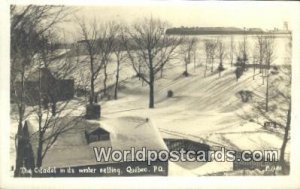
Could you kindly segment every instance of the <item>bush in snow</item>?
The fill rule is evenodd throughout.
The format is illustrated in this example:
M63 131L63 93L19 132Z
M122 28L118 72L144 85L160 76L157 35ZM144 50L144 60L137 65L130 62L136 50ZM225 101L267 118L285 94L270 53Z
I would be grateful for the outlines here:
M187 77L189 76L189 73L186 71L184 71L183 74L186 78Z
M174 94L172 90L168 90L167 95L168 98L173 97Z
M236 78L237 80L242 76L244 69L240 66L238 66L235 71Z
M243 103L244 101L245 103L249 101L251 98L252 100L252 92L247 90L242 90L238 92L241 97Z
M219 64L218 69L219 72L221 72L225 70L224 66L222 65L224 64Z

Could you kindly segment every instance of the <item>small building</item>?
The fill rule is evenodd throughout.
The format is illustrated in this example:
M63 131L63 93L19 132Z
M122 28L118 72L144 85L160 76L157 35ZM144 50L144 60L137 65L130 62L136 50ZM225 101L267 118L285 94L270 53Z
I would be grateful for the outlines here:
M110 140L110 133L104 129L99 127L97 128L96 128L92 130L85 130L85 136L88 144L93 143L91 142L104 141Z
M28 76L24 83L25 97L25 103L29 105L37 105L39 102L39 98L44 103L54 102L55 103L59 101L64 101L72 99L74 96L74 79L57 79L51 72L48 68L40 68L35 71ZM15 85L15 92L18 97L21 93L21 82L17 81ZM41 92L41 97L39 96Z

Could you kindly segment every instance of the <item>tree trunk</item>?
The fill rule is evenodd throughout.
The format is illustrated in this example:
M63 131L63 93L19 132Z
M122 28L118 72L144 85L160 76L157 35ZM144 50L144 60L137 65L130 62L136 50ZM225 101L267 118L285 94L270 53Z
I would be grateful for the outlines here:
M266 84L265 83L265 70L262 70L262 85Z
M51 113L52 111L52 116L56 116L56 101L53 101L52 104Z
M90 83L91 87L90 96L89 103L92 104L93 104L94 100L94 72L93 63L93 59L91 56L90 61L91 76Z
M152 61L150 58L150 64L149 77L150 81L149 82L149 90L150 88L149 93L149 108L154 108L154 80L155 76L154 73L154 69L152 65Z
M18 108L19 118L18 128L16 137L17 143L16 156L16 162L15 167L14 176L20 176L20 168L22 167L23 159L23 139L22 124L24 117L25 108L24 105L24 86L25 72L25 68L24 64L22 64L21 81L21 93L20 100Z
M266 81L266 98L265 107L265 111L268 112L268 108L269 96L269 85L268 87L269 83L269 75L267 72Z
M104 78L103 83L104 87L103 91L103 95L106 96L107 92L107 62L105 62L104 65Z
M120 62L121 61L117 60L117 64L116 77L115 89L114 98L115 100L118 99L118 88L119 74L119 68Z
M42 87L41 79L41 75L39 70L39 98L38 121L38 125L39 131L38 129L39 135L38 141L37 158L36 165L37 167L41 167L42 163L43 140L42 122L42 106L41 99L42 101L41 90L41 85Z
M262 73L262 61L260 60L260 62L259 62L259 73ZM260 58L261 59L261 58Z
M38 145L37 154L36 167L41 167L42 165L42 160L43 144L43 139L42 124L42 118L43 117L39 116L39 138Z
M149 92L149 108L154 108L154 84L155 76L153 62L151 50L152 49L148 49L148 53L149 67L149 82L148 84L150 89Z
M149 108L154 108L154 82L151 83L150 81L149 88L150 88L149 95Z
M43 145L41 141L39 141L37 153L36 167L41 167L42 165L42 151Z
M284 158L286 146L288 141L289 135L290 126L291 118L291 104L290 102L287 116L287 121L285 129L283 141L280 152L280 162L282 166L282 169L283 173L286 173L287 169L285 162L285 158Z
M20 169L23 165L24 151L23 144L24 146L23 142L23 138L22 125L22 121L19 121L18 130L16 137L17 148L16 149L16 162L15 166L14 175L16 177L21 176L20 173Z
M188 65L190 62L190 58L191 60L190 55L190 51L189 49L188 54L185 60L185 75L187 78L188 74Z
M262 50L262 46L260 45L259 59L259 73L262 73L262 63L263 59Z
M188 61L186 59L185 64L185 75L187 78L188 74Z
M140 76L141 72L141 63L139 63L138 70L138 77L140 81L141 79L141 74Z

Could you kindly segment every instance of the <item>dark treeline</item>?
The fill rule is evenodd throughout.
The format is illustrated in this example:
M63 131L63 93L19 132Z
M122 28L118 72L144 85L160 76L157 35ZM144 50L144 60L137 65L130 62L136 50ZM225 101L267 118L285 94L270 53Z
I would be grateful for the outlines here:
M244 34L253 35L276 33L277 34L288 34L291 32L289 31L284 31L280 30L264 32L261 28L248 28L245 30L241 28L231 27L178 27L176 28L170 28L166 30L166 34L171 35L240 35Z

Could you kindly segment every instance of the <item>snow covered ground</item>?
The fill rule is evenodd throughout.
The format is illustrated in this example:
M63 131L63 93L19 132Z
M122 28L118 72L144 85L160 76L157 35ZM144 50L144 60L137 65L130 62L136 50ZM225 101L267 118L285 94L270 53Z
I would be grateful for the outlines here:
M100 102L102 111L101 114L102 120L107 121L123 117L129 116L149 118L157 128L162 138L175 138L188 139L207 144L211 146L223 146L235 150L266 150L279 149L282 142L282 133L275 134L263 128L262 126L243 118L241 115L246 112L250 112L252 107L251 102L247 103L243 103L240 97L237 93L241 90L258 91L264 91L266 86L262 84L262 79L258 74L253 81L253 72L250 68L237 82L234 73L235 67L231 67L228 63L224 65L226 70L222 72L220 78L217 72L210 73L210 70L205 78L204 75L204 61L197 62L196 67L191 63L189 66L190 77L184 77L182 74L184 70L184 64L179 61L174 61L164 72L163 77L156 80L155 85L155 109L148 109L148 86L136 77L132 77L134 73L126 68L121 71L121 83L118 100L110 100ZM170 175L202 175L232 170L232 163L223 163L222 165L215 162L204 164L197 164L193 165L188 169L181 165L170 162ZM73 115L78 115L84 113L85 109L85 102L83 98L74 98L69 105ZM12 143L11 147L12 161L12 165L14 162L14 136L17 126L16 122L12 119ZM167 97L167 90L173 90L174 96L170 98ZM286 151L289 155L289 143ZM128 122L124 121L124 129ZM215 70L218 64L215 63Z
M203 67L197 68L195 72L191 71L192 75L186 78L180 75L183 71L183 67L179 64L169 71L164 78L157 80L155 98L155 109L148 109L148 94L147 86L141 87L142 84L137 79L127 82L121 91L119 100L115 100L107 101L102 103L103 117L108 118L114 118L124 116L139 116L148 117L153 121L160 131L163 138L175 138L190 139L199 142L203 142L213 146L224 146L230 149L239 150L266 150L279 149L282 142L282 135L277 135L269 131L265 130L262 126L244 119L240 115L251 110L251 104L247 103L242 103L240 97L237 93L241 90L264 90L264 86L260 78L253 80L252 75L252 70L243 75L237 83L234 73L234 68L228 67L219 79L218 74L209 75L205 79L203 76ZM211 162L210 165L196 167L192 172L196 175L203 175L207 167L207 173L230 170L232 163L224 163L223 166L214 166ZM170 98L166 98L168 89L174 91L174 97ZM286 151L289 153L289 146Z

